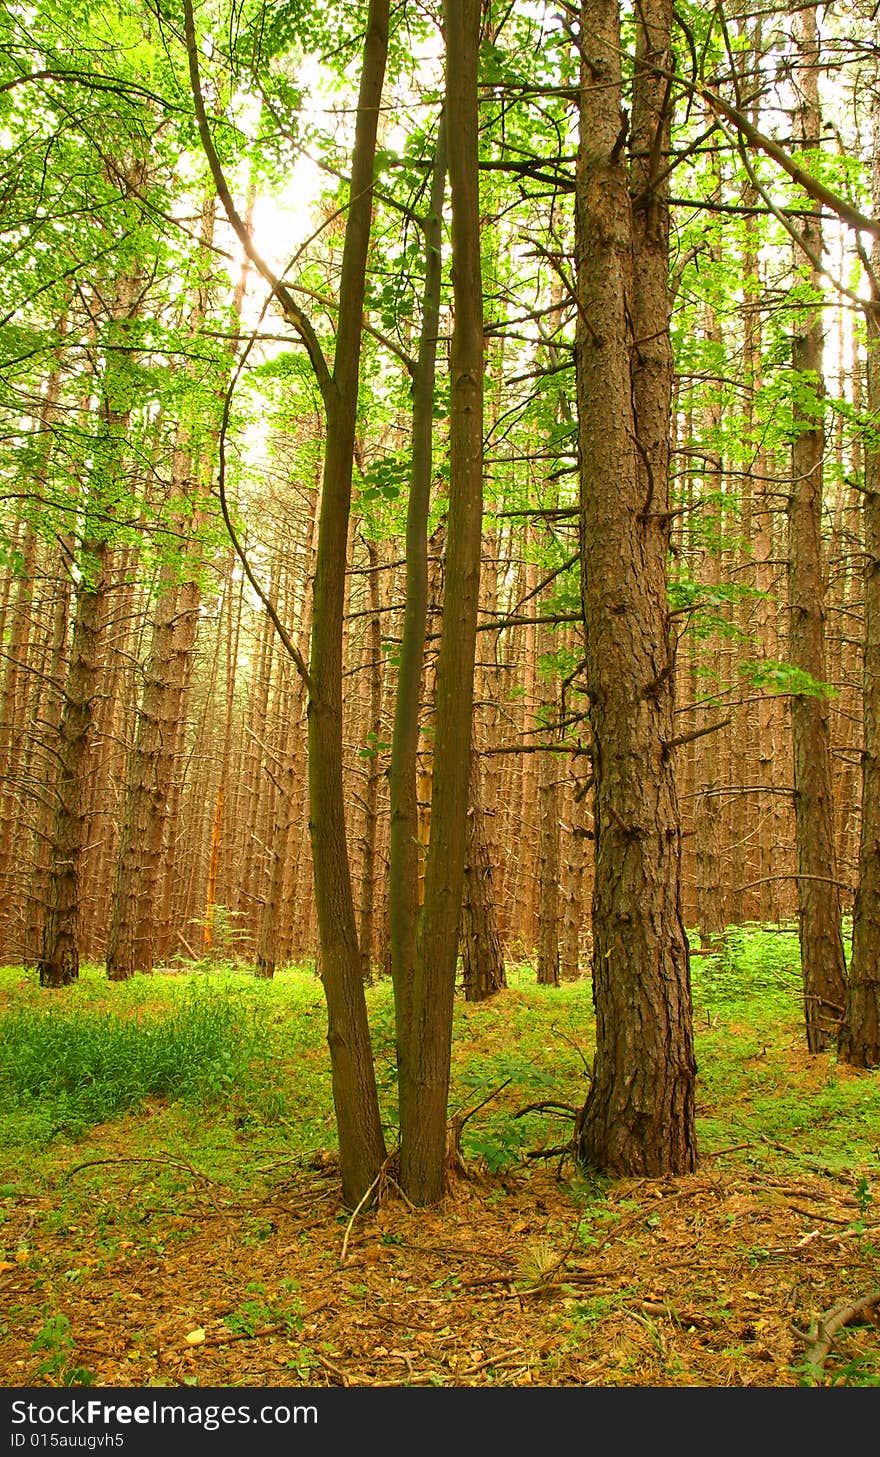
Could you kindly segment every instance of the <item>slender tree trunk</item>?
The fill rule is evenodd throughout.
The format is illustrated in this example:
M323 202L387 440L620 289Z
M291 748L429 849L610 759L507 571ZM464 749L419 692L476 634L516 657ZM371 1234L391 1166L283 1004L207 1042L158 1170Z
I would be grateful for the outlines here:
M561 757L551 752L548 742L547 750L538 754L539 842L539 884L537 978L538 984L557 985L560 979L560 845L559 778Z
M434 782L424 904L419 927L412 1001L411 1046L407 1054L401 1142L401 1181L407 1196L419 1206L438 1202L445 1192L447 1111L452 1021L466 844L476 631L479 597L482 510L484 349L480 255L477 84L480 20L480 0L446 0L446 110L449 133L449 172L452 203L452 252L455 313L450 364L450 478L446 565L440 650L438 659Z
M243 584L236 581L233 569L235 558L230 555L225 596L226 618L226 644L225 703L219 777L214 798L211 825L209 860L202 925L202 952L206 957L214 946L218 883L227 812L226 802L232 756L233 723L235 687L238 667L243 601Z
M835 1043L846 994L846 967L842 934L834 822L828 703L827 698L801 694L791 700L800 943L807 1047L812 1053L826 1050ZM789 655L791 663L821 683L826 679L825 618L826 574L822 539L824 431L823 422L823 331L820 306L795 316L792 363L796 372L798 399L794 412L796 434L792 450L793 477L788 504L788 575L790 622ZM818 151L821 123L818 93L819 51L816 10L809 6L794 17L800 54L798 126L805 151ZM806 245L819 257L823 251L822 228L818 215L803 221L800 232ZM821 277L811 264L806 273L812 292L821 298Z
M304 740L305 716L305 688L298 677L288 700L293 707L282 747L270 859L269 877L262 908L257 945L256 968L258 977L271 978L275 972L282 936L284 886L288 875L292 847L301 822L302 787L305 770ZM301 580L294 582L296 598L303 602L299 617L298 645L301 655L306 656L311 626L311 601L307 585L313 574L317 521L317 495L310 497L310 510L302 550Z
M20 739L29 719L24 707L27 682L28 653L33 629L33 588L36 559L37 535L32 520L16 526L20 556L17 580L9 573L4 584L5 590L11 594L14 580L15 590L10 609L11 618L8 646L3 654L4 668L2 692L0 696L0 863L0 903L6 906L5 920L13 904L12 876L10 870L21 801L21 787L18 783ZM44 401L36 423L32 477L34 493L38 497L45 486L51 453L52 428L60 387L60 370L56 365L48 378ZM4 622L0 644L7 644Z
M585 0L581 10L582 77L579 160L576 193L578 323L576 348L581 464L582 575L595 787L596 872L593 905L593 975L597 1045L592 1084L580 1121L579 1148L582 1160L611 1174L656 1176L691 1171L695 1165L694 1080L688 948L680 911L680 822L668 740L673 737L672 672L666 586L668 469L672 365L668 326L668 210L662 176L669 139L668 88L651 64L670 70L671 4L650 0L638 10L630 177L623 158L620 13L616 0Z
M368 680L368 730L373 738L365 744L370 753L364 759L366 778L363 800L364 811L358 936L360 948L362 977L365 983L371 982L373 977L376 907L379 900L377 878L379 789L382 772L378 743L381 737L383 673L381 617L381 586L379 572L379 554L374 542L366 542L369 566L367 582L371 615L367 629L365 670Z
M864 446L865 478L864 510L865 554L864 585L865 619L864 686L864 745L862 753L862 810L858 884L853 913L852 951L844 1015L839 1034L838 1053L841 1060L856 1067L871 1068L880 1066L880 830L880 443L875 422L880 418L880 240L875 238L871 256L871 296L864 309L867 328L867 418L869 423ZM880 102L875 91L874 114L873 188L875 216L880 217ZM875 70L875 85L880 78Z
M425 269L418 357L413 383L412 416L412 455L406 527L405 599L389 777L390 802L388 910L392 976L394 986L399 1094L403 1101L409 1084L406 1062L411 1032L412 985L415 972L416 942L420 900L419 778L418 771L419 722L429 595L428 544L427 533L432 479L435 378L442 277L442 214L447 168L445 115L441 115L436 143L429 210L424 222Z
M587 849L592 832L588 825L587 800L588 792L584 786L589 777L589 760L581 754L574 754L571 762L567 837L564 861L562 929L560 952L560 980L565 981L578 980L581 975L581 955L584 936L585 906L590 903L586 885Z
M63 710L63 686L67 680L67 654L70 625L71 581L65 561L61 567L55 588L46 693L42 713L42 728L50 751L40 755L44 764L43 776L44 792L39 799L34 826L34 846L25 931L25 965L38 964L43 940L45 915L49 897L51 844L59 765L54 750L59 734ZM66 559L73 559L73 544L68 536L62 542Z
M388 0L371 0L364 48L339 299L339 315L333 376L325 391L327 427L314 594L308 718L309 768L309 808L315 895L321 947L321 971L327 1004L333 1092L340 1148L343 1200L354 1208L373 1184L386 1155L380 1116L362 976L346 832L342 762L342 636L366 264L371 226L375 145L388 45Z

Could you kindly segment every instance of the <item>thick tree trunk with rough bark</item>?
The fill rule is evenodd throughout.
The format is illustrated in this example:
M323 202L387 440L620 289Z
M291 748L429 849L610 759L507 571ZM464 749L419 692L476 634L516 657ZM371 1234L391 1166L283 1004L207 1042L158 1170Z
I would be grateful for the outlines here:
M639 11L629 176L625 165L621 75L621 18L616 0L587 0L581 10L582 80L576 210L578 325L576 349L581 468L582 576L595 790L596 871L593 904L593 978L598 1040L591 1087L579 1124L579 1154L584 1161L612 1175L658 1175L687 1172L695 1167L694 1080L688 948L680 911L681 832L669 741L673 736L672 671L666 585L669 426L672 363L668 327L668 211L662 182L669 128L667 83L650 66L670 70L671 4L650 0Z
M109 551L105 541L84 542L82 559L87 572L79 585L70 653L70 664L58 734L58 772L46 914L41 955L38 966L40 985L54 988L67 985L78 979L80 954L81 862L86 841L87 821L85 802L95 704L103 660L108 585L107 570Z
M131 387L125 364L128 331L140 308L140 289L136 275L119 279L107 326L105 390L97 405L98 427L92 451L92 471L79 499L86 523L77 556L79 570L67 676L58 731L57 758L58 767L47 892L47 903L38 973L42 986L61 987L75 981L79 974L81 919L81 871L87 839L90 797L89 774L94 772L92 747L104 659L112 556L107 527L118 507L117 497L124 485L126 465L126 436L132 408Z

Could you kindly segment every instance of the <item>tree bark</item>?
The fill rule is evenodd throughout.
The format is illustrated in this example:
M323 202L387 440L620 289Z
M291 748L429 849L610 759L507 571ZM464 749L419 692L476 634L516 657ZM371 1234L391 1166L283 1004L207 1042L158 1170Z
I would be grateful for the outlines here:
M136 319L140 303L138 278L131 275L118 280L107 326L105 387L97 407L97 428L92 450L92 471L80 500L86 523L77 558L79 570L68 670L58 731L58 777L56 786L46 913L38 972L41 985L56 988L70 984L79 976L81 917L81 873L88 828L89 774L92 769L92 743L104 655L112 554L108 538L111 521L124 486L126 433L132 409L131 386L122 362L129 326Z
M372 216L374 158L388 43L388 0L371 0L364 46L339 297L338 323L332 380L324 391L327 425L314 590L308 714L309 806L315 897L321 945L321 972L327 1004L334 1104L340 1147L343 1201L354 1208L372 1185L387 1154L380 1117L365 999L347 843L342 765L342 636L366 266Z
M475 653L481 557L484 351L480 249L477 84L480 19L480 0L448 0L446 7L446 110L449 133L449 173L452 203L452 260L455 315L450 359L450 477L446 565L441 636L437 668L435 762L430 839L413 983L410 1047L408 1051L401 1132L401 1182L408 1197L417 1205L434 1204L444 1196L446 1167L446 1132L452 1021L466 843Z
M865 558L864 581L865 625L864 678L864 743L862 753L862 815L859 855L859 877L853 912L852 952L843 1019L838 1040L838 1057L844 1062L864 1069L880 1066L880 812L880 443L875 422L880 418L880 238L875 238L871 256L870 298L864 308L867 330L867 428L864 446L865 482L864 506ZM880 101L875 90L874 118L873 190L875 213L880 218Z
M370 569L367 581L371 614L366 635L364 671L368 680L367 731L372 737L366 741L363 761L366 778L363 797L363 827L358 924L362 979L366 985L372 982L376 933L376 907L379 900L377 870L379 826L379 788L383 773L377 741L381 740L383 685L383 672L379 554L374 542L367 541L366 547Z
M461 938L462 977L465 999L470 1002L485 1001L507 985L502 945L498 933L495 912L495 893L493 887L493 869L485 831L479 757L472 753Z
M196 638L200 594L195 581L179 585L176 565L163 568L149 655L144 668L144 686L131 757L112 899L106 960L107 976L112 980L124 980L136 972L151 973L154 960L154 925L162 866L162 855L177 740L177 732Z
M433 464L433 419L442 276L442 216L447 170L446 114L439 120L428 213L423 223L425 267L419 347L412 387L412 453L406 527L405 601L396 695L389 779L390 804L388 909L392 980L394 988L399 1095L404 1100L409 1082L406 1063L411 1031L412 992L420 898L420 853L418 747L429 589L427 536Z
M669 143L668 85L651 64L670 69L671 4L651 0L639 10L629 178L623 156L620 10L615 0L585 0L581 10L582 79L576 207L578 318L576 349L581 477L582 579L595 789L596 872L593 905L593 976L597 1046L591 1088L579 1124L579 1154L585 1162L615 1176L686 1173L695 1167L694 1080L688 947L680 912L681 833L671 757L664 744L672 737L672 672L666 586L668 469L672 363L668 325L668 211L664 186L656 180Z
M836 1040L846 993L846 967L842 935L834 820L828 701L824 696L798 695L791 699L799 931L807 1047L812 1052L826 1051ZM809 404L795 404L791 491L788 500L788 588L790 617L789 658L792 664L823 684L826 679L825 615L826 572L822 539L824 432L823 332L820 307L812 307L795 316L791 357L798 384L798 400ZM816 10L809 6L794 17L801 65L797 72L800 97L796 124L805 153L818 151L822 121L818 93L819 52ZM806 245L819 257L823 251L822 228L818 215L803 222L800 232ZM811 264L805 274L812 291L821 297L821 276Z

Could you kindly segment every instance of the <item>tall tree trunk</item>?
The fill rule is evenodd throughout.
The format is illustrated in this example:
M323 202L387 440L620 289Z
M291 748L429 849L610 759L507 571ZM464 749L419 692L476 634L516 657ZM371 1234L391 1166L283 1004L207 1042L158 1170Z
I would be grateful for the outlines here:
M363 800L363 850L360 879L359 927L358 933L363 981L369 983L373 976L375 929L378 897L376 865L378 853L379 790L382 771L378 743L381 738L381 723L383 672L381 617L381 586L379 572L379 554L374 542L366 542L369 567L367 583L371 613L366 636L366 661L364 670L368 680L368 731L371 736L365 747L369 751L363 760L366 776Z
M415 972L416 943L420 898L420 838L418 749L429 587L427 536L432 478L435 380L442 279L442 217L447 165L446 119L443 113L439 121L428 213L423 223L425 270L418 355L412 390L412 453L406 527L405 596L389 777L390 807L388 912L392 975L395 1001L396 1043L401 1107L409 1084L406 1062L411 1032L412 985Z
M359 951L346 828L342 752L342 652L348 543L367 262L372 219L376 141L388 47L389 0L370 0L363 49L345 235L340 271L334 365L331 373L314 330L282 283L261 259L257 263L305 346L321 392L326 429L313 603L313 628L308 673L309 819L322 974L328 1017L328 1040L344 1202L355 1208L373 1186L386 1156L379 1107ZM244 223L235 208L211 134L200 78L200 54L192 0L184 0L185 39L199 134L221 199L244 250L258 261ZM292 654L303 672L300 654Z
M112 899L106 961L107 976L112 980L124 980L137 972L151 973L154 961L154 927L162 864L162 854L180 718L198 626L199 590L195 580L180 585L177 565L163 566L149 653L144 669L144 685L131 756ZM182 460L176 474L178 487L185 489ZM198 556L192 542L186 550L190 560Z
M32 520L16 523L16 553L19 557L18 575L8 574L4 586L11 596L14 581L15 591L10 605L11 619L8 641L5 632L5 621L0 632L0 645L8 643L0 658L5 668L0 696L0 861L0 906L6 907L2 919L6 920L13 904L11 863L21 802L21 786L18 782L20 739L29 721L24 705L27 682L28 655L33 629L33 588L36 559L37 534ZM34 459L31 466L34 495L38 497L45 488L51 452L52 430L62 374L56 364L48 378L44 400L35 425ZM3 927L8 938L8 925Z
M137 316L140 302L138 278L131 276L119 280L107 325L107 350L104 392L98 406L97 430L91 449L91 473L80 503L86 525L78 554L79 571L69 661L58 734L58 768L46 910L38 972L41 986L62 987L76 980L79 976L81 916L81 873L88 828L89 774L93 767L91 751L104 656L112 555L108 539L112 517L123 489L126 466L126 436L132 408L131 387L124 362L129 328Z
M539 880L537 978L538 984L557 985L560 979L560 815L559 804L560 792L559 777L561 757L552 751L549 741L538 755L539 843Z
M230 552L224 599L226 614L226 644L225 702L222 745L218 781L214 798L211 823L210 848L202 925L202 954L207 956L214 946L218 884L227 812L227 794L232 756L233 723L235 688L238 666L243 603L243 582L237 581L233 570L234 558Z
M332 383L325 388L327 427L314 592L308 721L309 767L309 808L315 895L321 946L321 969L328 1010L328 1041L331 1057L333 1093L340 1147L343 1200L354 1208L374 1182L386 1154L380 1117L362 976L346 832L342 763L342 637L366 264L372 216L374 158L388 43L388 0L371 0L364 48L351 174L350 199L341 271L338 324Z
M828 701L824 696L796 695L791 702L800 943L807 1047L812 1053L826 1050L835 1043L846 994L846 967L841 926L841 899L838 885L831 764ZM820 682L826 681L825 616L826 575L822 536L824 431L822 415L824 390L821 304L795 315L792 350L798 397L794 412L796 433L792 449L792 481L788 504L788 577L790 620L789 657L792 664ZM797 126L804 151L817 152L822 123L818 93L819 49L816 10L810 6L795 15L800 63L798 73L799 100ZM802 240L816 257L822 256L822 228L818 213L801 224ZM821 275L813 264L804 270L812 293L821 299Z
M880 1066L880 821L880 443L876 423L880 416L880 239L875 237L871 257L870 298L864 308L867 330L867 428L864 446L865 480L864 508L865 556L864 583L865 623L864 681L864 744L862 754L862 810L858 884L853 913L852 951L844 1014L838 1042L838 1057L850 1065L867 1068ZM873 191L875 216L880 217L880 91L876 90L873 111ZM880 78L875 68L875 89Z
M68 674L59 729L59 767L52 835L52 850L42 950L38 966L40 985L60 988L78 979L80 958L81 862L87 831L85 804L95 705L103 659L103 638L106 614L108 546L103 540L82 543L87 574L78 586Z
M262 907L257 944L256 971L260 978L273 978L282 941L283 897L295 835L300 826L301 792L305 769L305 686L298 677L287 700L286 731L280 753L279 775L269 867L269 876ZM306 656L311 626L311 600L307 585L313 573L317 520L317 493L309 492L309 511L301 553L302 561L298 580L293 583L294 598L300 602L298 644L301 655Z
M39 800L34 825L34 845L25 924L25 965L38 964L43 938L45 915L49 897L51 844L59 765L53 748L58 740L63 710L63 687L67 680L67 653L70 624L71 579L65 563L73 557L73 541L67 536L62 539L62 560L55 586L46 693L41 716L45 742L52 747L40 755L44 762L43 779L44 791Z
M578 315L576 350L581 462L582 575L595 790L596 871L593 904L593 976L597 1045L591 1088L580 1119L579 1150L582 1160L611 1174L654 1176L695 1168L694 1062L688 948L680 911L680 824L669 742L673 736L672 672L666 586L669 425L672 365L668 323L668 209L662 175L669 146L668 82L651 65L669 71L672 12L667 0L649 0L638 12L630 177L623 158L620 10L615 0L585 0L581 10L582 78L576 208Z
M401 1142L401 1181L406 1194L417 1205L435 1204L445 1192L447 1113L452 1021L466 844L476 634L481 559L484 349L480 252L477 85L481 0L448 0L445 9L446 57L446 110L449 133L449 173L452 203L452 258L455 313L450 362L450 476L446 565L440 650L437 664L435 767L425 893L419 926L412 1000L411 1045L407 1054Z

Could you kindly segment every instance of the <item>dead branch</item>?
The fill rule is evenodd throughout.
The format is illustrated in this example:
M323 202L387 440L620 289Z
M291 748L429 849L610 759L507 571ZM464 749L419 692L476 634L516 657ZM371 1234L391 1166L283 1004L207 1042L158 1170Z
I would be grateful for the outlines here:
M834 1338L839 1330L869 1314L880 1306L880 1290L876 1290L853 1301L845 1302L823 1313L811 1326L807 1334L794 1328L797 1335L810 1341L806 1356L806 1364L821 1372L834 1344Z
M578 1115L579 1109L570 1104L553 1101L544 1101L527 1105L516 1112L512 1115L514 1119L518 1119L532 1112L557 1112L560 1116L575 1119Z

